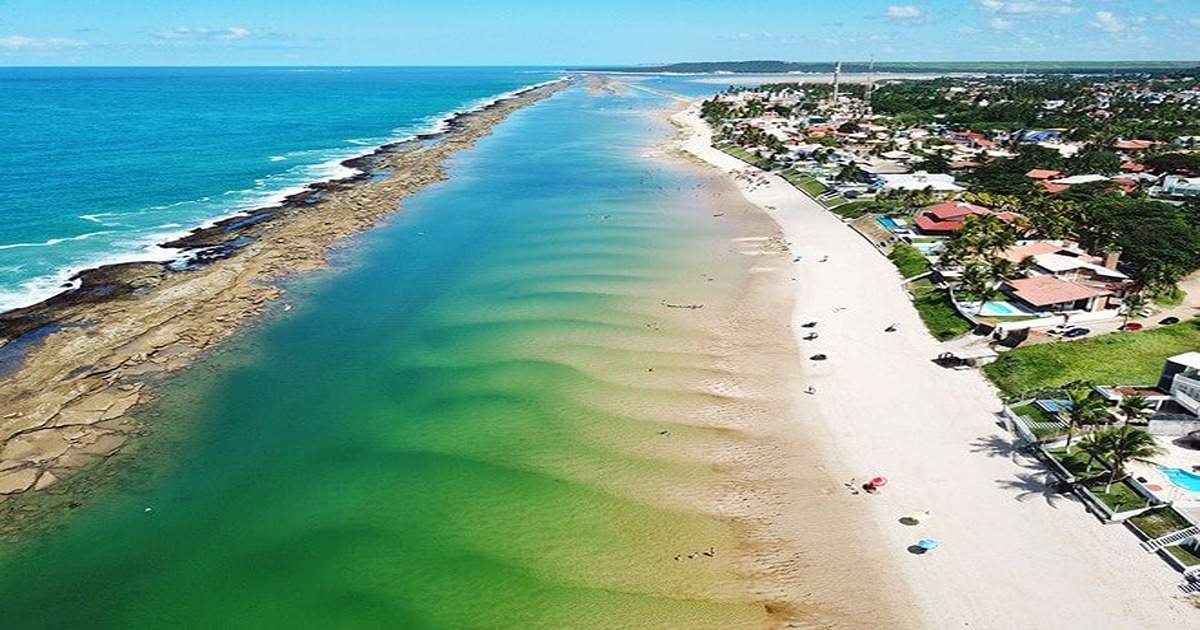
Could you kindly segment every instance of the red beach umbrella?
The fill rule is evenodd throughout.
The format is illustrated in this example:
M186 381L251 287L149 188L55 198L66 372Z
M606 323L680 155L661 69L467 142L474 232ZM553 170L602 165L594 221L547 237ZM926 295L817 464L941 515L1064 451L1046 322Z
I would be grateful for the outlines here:
M880 476L878 476L871 479L869 483L872 487L880 487L885 486L888 482L887 478Z

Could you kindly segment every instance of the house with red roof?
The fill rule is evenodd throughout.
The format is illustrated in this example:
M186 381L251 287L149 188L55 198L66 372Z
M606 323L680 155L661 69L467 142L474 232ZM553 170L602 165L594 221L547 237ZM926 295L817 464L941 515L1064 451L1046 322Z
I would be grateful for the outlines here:
M1124 151L1142 151L1150 148L1158 143L1154 141L1146 140L1138 140L1119 140L1114 143L1113 148Z
M960 201L950 201L926 207L915 217L914 223L922 234L947 236L962 229L966 217L973 215L994 215L1007 222L1011 222L1021 215L1011 212L996 212L988 208L978 205Z
M1057 194L1070 188L1070 186L1066 184L1062 184L1045 180L1037 182L1037 187L1041 189L1041 190L1050 194Z
M1109 298L1115 295L1110 289L1084 284L1080 282L1065 280L1053 275L1038 275L1010 280L1005 283L1004 290L1012 299L1033 311L1048 312L1081 311L1094 312L1103 310L1109 306Z
M1041 169L1032 169L1025 174L1025 177L1040 181L1057 179L1063 176L1063 172L1055 170Z

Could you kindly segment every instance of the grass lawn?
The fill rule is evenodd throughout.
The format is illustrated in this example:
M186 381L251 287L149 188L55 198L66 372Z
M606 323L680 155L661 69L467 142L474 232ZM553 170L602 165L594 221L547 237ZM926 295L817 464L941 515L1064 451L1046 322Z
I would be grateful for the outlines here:
M1197 565L1200 565L1200 558L1189 551L1177 545L1163 548L1178 560L1185 566L1189 567Z
M1087 488L1111 510L1117 512L1127 511L1143 507L1147 504L1147 500L1136 492L1130 485L1123 481L1113 484L1109 492L1104 492L1106 484L1106 479L1101 479L1087 484Z
M1134 332L1117 332L1079 341L1041 344L1019 348L1001 355L998 360L984 367L983 371L994 384L1007 394L1012 395L1059 386L1072 381L1083 380L1106 384L1151 384L1157 381L1165 358L1200 348L1200 320L1193 320L1175 325Z
M767 161L752 154L737 145L722 145L717 147L722 151L736 158L765 170L769 168Z
M874 200L859 200L845 203L832 208L831 211L840 216L849 219L855 219L860 218L873 211L879 206Z
M1027 404L1012 408L1013 412L1034 422L1053 422L1060 421L1059 418L1047 412L1032 402Z
M909 284L909 289L914 296L914 305L930 333L936 338L943 341L960 336L970 331L973 327L970 321L961 316L954 307L947 292L936 287L926 278Z
M1170 533L1183 530L1190 527L1190 523L1172 507L1159 508L1131 518L1130 522L1151 539L1160 537Z
M1055 449L1047 449L1047 453L1078 478L1084 478L1107 472L1100 462L1092 461L1090 470L1087 465L1091 457L1074 446L1070 455L1066 454L1065 448ZM1119 492L1117 487L1124 484L1114 484L1113 493ZM1093 489L1093 493L1100 494L1097 490ZM1102 484L1099 490L1103 490Z
M929 271L929 264L926 258L917 249L906 243L899 243L893 249L889 257L903 278L910 278Z
M810 196L815 197L825 193L829 190L823 183L810 176L800 174L793 170L786 170L781 175L791 184Z
M1181 305L1186 296L1185 292L1177 286L1172 286L1170 290L1162 292L1154 296L1153 300L1155 304L1166 307L1172 307Z

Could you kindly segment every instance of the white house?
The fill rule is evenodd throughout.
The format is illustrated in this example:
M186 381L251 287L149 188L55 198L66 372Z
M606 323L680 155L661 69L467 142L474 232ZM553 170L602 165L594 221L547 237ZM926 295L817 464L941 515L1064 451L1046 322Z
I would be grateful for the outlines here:
M959 192L966 189L956 184L953 176L946 174L933 174L923 171L913 173L903 174L885 174L878 176L882 183L881 189L885 191L900 190L907 190L914 191L929 190L933 192Z
M1164 178L1161 189L1164 194L1171 196L1200 196L1200 177L1194 177L1190 178L1172 175Z

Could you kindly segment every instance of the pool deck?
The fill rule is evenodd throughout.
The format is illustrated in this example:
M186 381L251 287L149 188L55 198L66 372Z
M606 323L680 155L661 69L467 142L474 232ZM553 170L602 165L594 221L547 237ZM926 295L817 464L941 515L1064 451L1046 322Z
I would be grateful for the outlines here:
M1193 470L1192 466L1200 466L1200 452L1174 445L1167 436L1158 436L1158 442L1166 450L1165 454L1155 458L1154 464L1135 462L1128 465L1128 470L1135 478L1144 477L1149 485L1158 485L1162 490L1150 489L1159 500L1172 503L1184 507L1200 508L1200 491L1193 491L1180 487L1169 480L1159 467L1176 468L1196 474L1200 474Z

